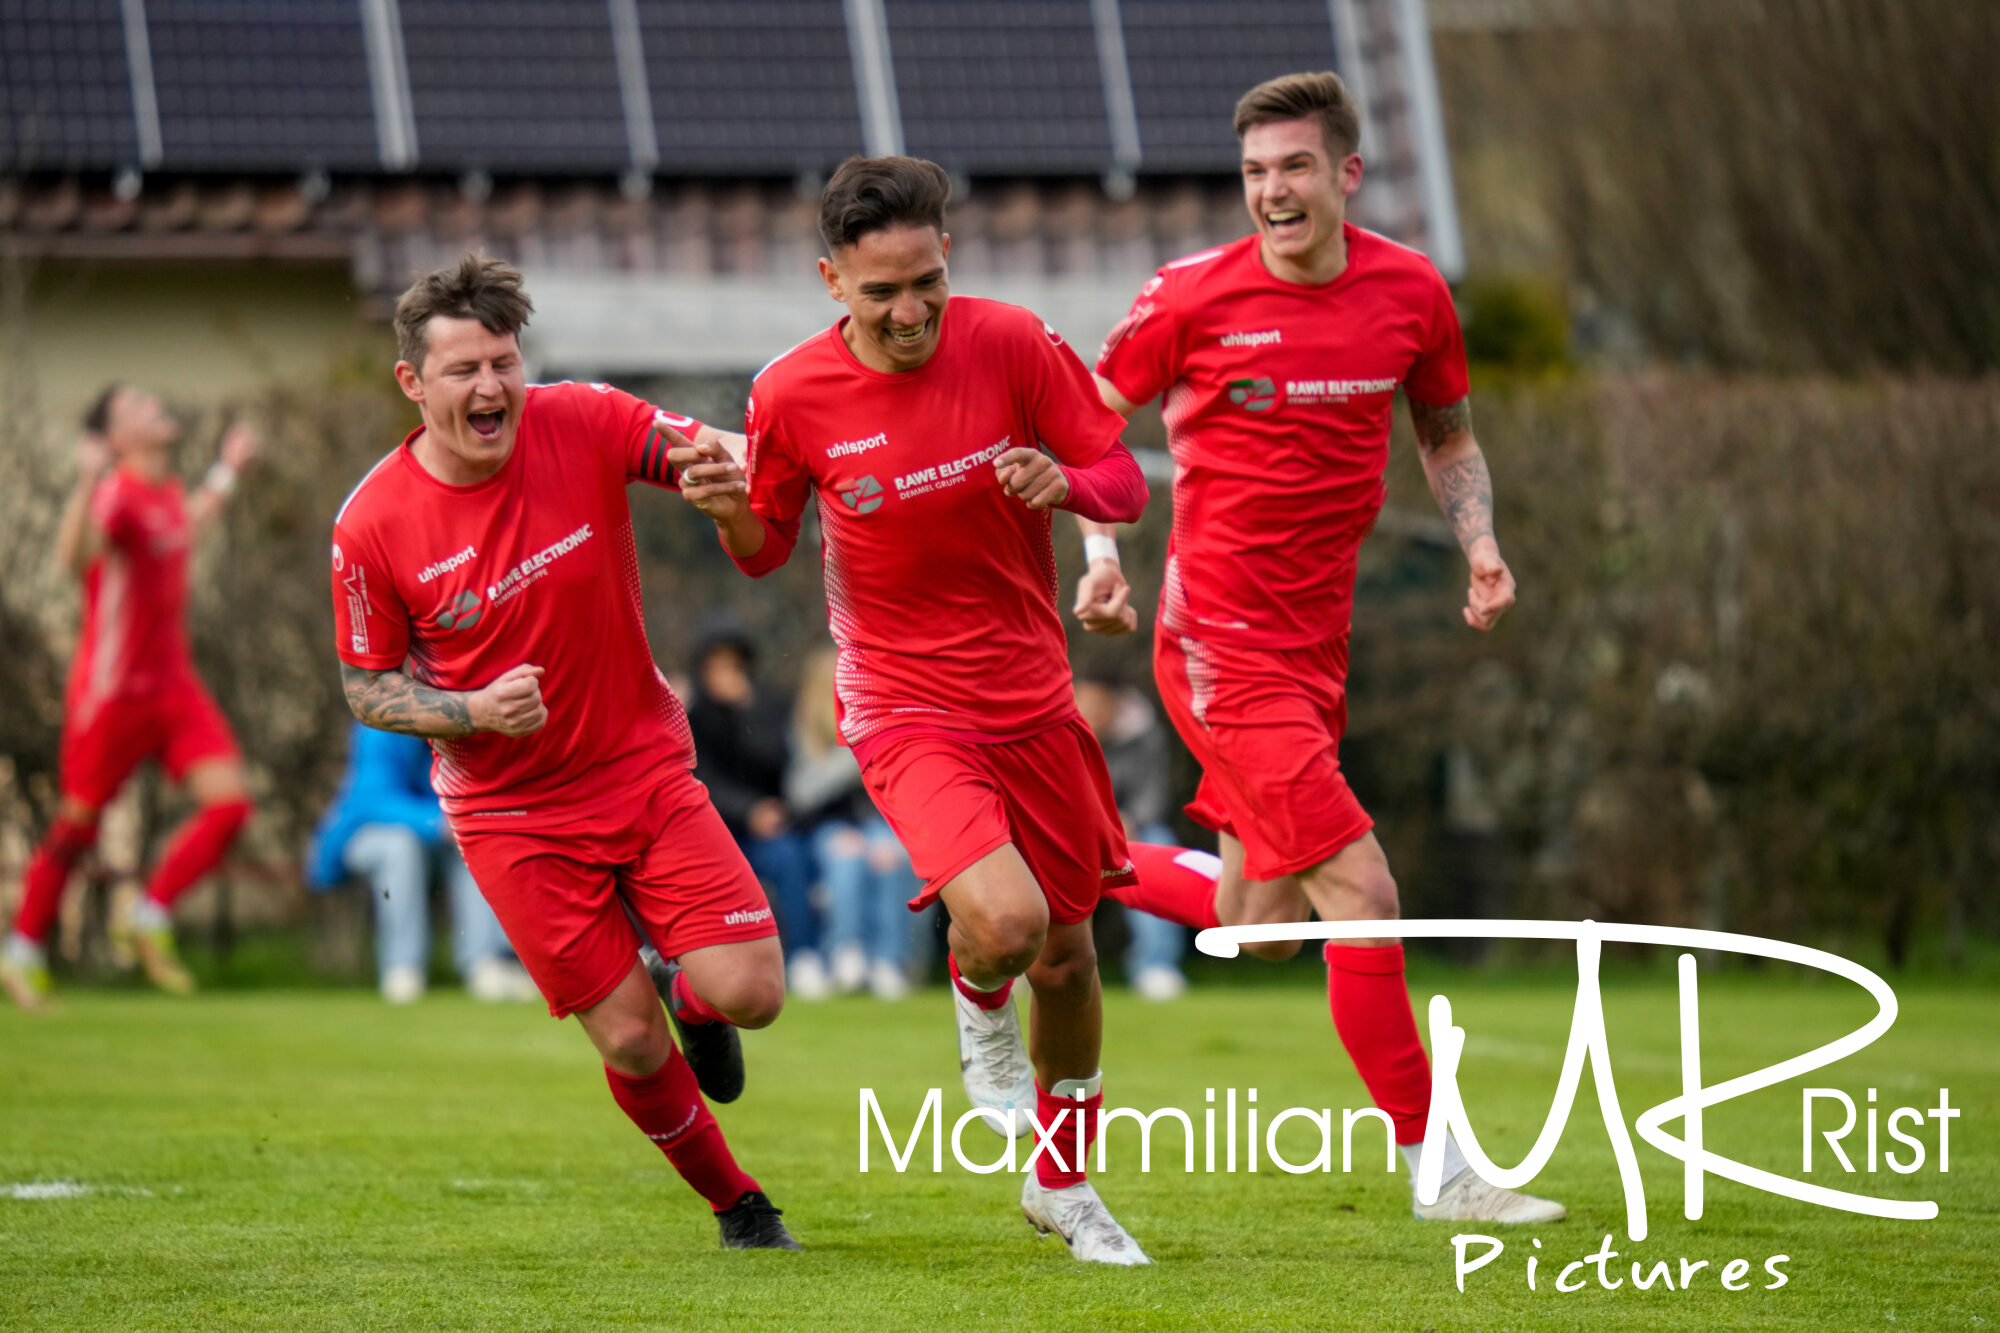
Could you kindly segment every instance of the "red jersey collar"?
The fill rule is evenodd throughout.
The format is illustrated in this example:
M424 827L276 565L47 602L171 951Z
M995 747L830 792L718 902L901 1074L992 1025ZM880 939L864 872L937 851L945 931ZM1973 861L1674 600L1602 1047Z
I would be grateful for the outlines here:
M957 297L948 297L945 310L940 316L940 327L938 343L932 354L922 365L907 371L885 372L876 370L860 361L846 341L843 331L853 316L844 314L826 333L849 368L868 378L886 383L912 383L938 363L944 352L955 321L947 318L952 303Z

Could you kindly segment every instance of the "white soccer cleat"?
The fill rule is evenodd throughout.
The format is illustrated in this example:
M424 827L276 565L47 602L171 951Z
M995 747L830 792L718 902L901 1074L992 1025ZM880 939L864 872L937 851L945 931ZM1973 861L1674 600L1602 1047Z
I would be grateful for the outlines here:
M1413 1214L1421 1220L1485 1221L1507 1224L1535 1224L1562 1221L1566 1216L1566 1208L1560 1203L1493 1185L1482 1179L1468 1166L1442 1185L1436 1203L1428 1205L1413 1201Z
M1042 1235L1054 1234L1061 1237L1078 1260L1122 1266L1149 1265L1151 1261L1126 1231L1113 1217L1088 1181L1057 1190L1043 1187L1031 1170L1024 1181L1021 1205L1025 1219Z
M1037 1105L1033 1068L1027 1054L1012 999L989 1011L969 1002L956 984L952 984L962 1078L971 1105L998 1113L979 1118L1002 1137L1024 1138L1032 1132L1032 1117Z

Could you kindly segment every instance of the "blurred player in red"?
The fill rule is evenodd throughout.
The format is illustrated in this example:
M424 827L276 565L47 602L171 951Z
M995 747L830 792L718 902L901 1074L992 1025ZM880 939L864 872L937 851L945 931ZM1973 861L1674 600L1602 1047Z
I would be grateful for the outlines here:
M674 485L666 454L682 431L706 441L716 432L601 384L526 386L518 333L532 311L518 271L474 255L420 278L397 303L398 381L424 423L364 478L334 520L331 577L346 698L362 723L431 739L434 783L468 866L556 1017L574 1014L602 1057L614 1100L716 1212L725 1248L798 1248L757 1183L738 1167L702 1094L729 1102L743 1089L742 1055L733 1026L765 1027L783 1005L783 967L771 911L758 884L692 771L693 752L684 712L654 664L645 634L626 484ZM656 984L639 953L649 943L664 957ZM667 997L687 1055L676 1048L659 1000Z
M40 1008L51 990L46 950L67 878L97 837L99 815L139 764L152 757L193 796L198 808L171 837L140 901L114 924L114 933L133 948L154 984L183 995L195 987L176 952L171 926L171 904L218 864L252 813L240 751L228 722L197 676L186 630L189 557L192 545L220 516L240 470L257 452L256 435L242 423L225 431L217 461L190 498L172 472L172 451L181 429L157 394L119 383L106 389L87 415L78 457L78 479L57 530L58 558L84 581L84 618L68 681L60 756L60 801L56 817L29 862L13 928L0 947L0 982L23 1009Z
M1027 1132L1030 1109L1045 1134L1023 1186L1023 1212L1042 1233L1059 1233L1079 1259L1126 1265L1148 1261L1086 1182L1076 1143L1088 1143L1101 1102L1101 996L1089 920L1102 888L1130 877L1130 865L1101 750L1076 711L1057 594L1050 530L1055 507L1107 522L1133 521L1143 509L1146 486L1082 363L1040 319L1019 307L948 294L947 177L935 164L907 158L850 159L832 177L821 204L822 278L849 315L764 368L751 391L747 475L715 445L675 451L684 496L713 517L728 553L753 577L771 572L791 554L809 498L820 514L842 740L855 750L870 795L909 852L924 887L913 908L941 896L951 912L951 968L966 1091L1007 1133ZM1024 1058L1010 987L1024 973L1032 987L1030 1061Z
M1101 352L1096 373L1105 403L1125 416L1160 395L1175 467L1174 524L1155 641L1155 673L1166 709L1204 771L1190 815L1220 836L1220 880L1179 865L1162 849L1138 847L1139 883L1113 892L1123 903L1199 928L1230 924L1397 918L1398 892L1369 819L1346 784L1336 754L1347 716L1345 683L1356 556L1382 505L1392 403L1399 386L1408 398L1428 479L1471 564L1465 622L1486 632L1514 602L1515 587L1494 535L1490 474L1471 429L1465 354L1449 288L1424 256L1345 222L1345 202L1362 180L1358 113L1338 77L1327 73L1283 76L1249 91L1236 107L1245 199L1257 231L1237 242L1172 262L1151 279ZM1391 1115L1414 1181L1429 1107L1430 1069L1411 1013L1400 942L1387 938L1329 942L1325 948L1333 1022L1378 1106ZM1447 1139L1440 1196L1419 1217L1534 1223L1562 1218L1562 1206L1492 1186L1476 1176ZM1089 569L1078 589L1076 612L1090 630L1116 635L1136 627L1109 527L1084 524ZM1272 959L1297 953L1293 943L1245 946Z

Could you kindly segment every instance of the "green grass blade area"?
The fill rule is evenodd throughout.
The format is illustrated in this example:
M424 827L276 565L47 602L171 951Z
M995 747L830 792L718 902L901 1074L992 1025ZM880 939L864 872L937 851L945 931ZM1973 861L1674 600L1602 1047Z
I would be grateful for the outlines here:
M1556 1158L1530 1189L1569 1204L1570 1221L1531 1229L1413 1221L1405 1176L1385 1173L1380 1126L1357 1125L1353 1173L1340 1172L1339 1112L1369 1104L1313 988L1271 986L1201 989L1169 1006L1107 996L1106 1105L1186 1110L1199 1131L1209 1088L1269 1115L1292 1106L1334 1111L1332 1172L1235 1171L1183 1173L1179 1129L1161 1123L1143 1175L1133 1125L1113 1125L1100 1193L1156 1261L1148 1270L1101 1270L1034 1236L1018 1214L1019 1177L967 1173L950 1156L950 1125L964 1109L946 994L792 1006L772 1030L744 1035L752 1081L743 1101L717 1112L737 1152L808 1248L804 1255L722 1253L708 1211L616 1109L580 1030L531 1009L476 1006L449 992L394 1010L364 992L234 992L179 1002L137 992L68 990L50 1018L0 1011L0 1329L468 1329L682 1328L865 1329L1799 1329L2000 1327L2000 1182L1991 1129L2000 1106L1995 990L1909 987L1889 1036L1842 1064L1707 1113L1709 1150L1795 1178L1875 1196L1937 1200L1937 1220L1899 1223L1828 1211L1710 1177L1703 1219L1682 1218L1682 1166L1639 1141L1652 1236L1634 1245L1594 1086L1587 1074ZM1469 1035L1461 1085L1485 1146L1505 1164L1525 1153L1545 1118L1569 1028L1574 983L1561 977L1421 972L1416 1011L1441 990ZM1854 988L1782 969L1703 983L1703 1073L1711 1084L1805 1051L1866 1022L1872 1007ZM1820 1144L1812 1175L1801 1177L1801 1085L1841 1088L1865 1117L1844 1146L1865 1169L1867 1089L1880 1109L1935 1106L1942 1086L1955 1106L1949 1174L1937 1173L1935 1120L1914 1131L1930 1149L1919 1173L1844 1173ZM1679 1014L1672 981L1607 980L1606 1004L1615 1080L1627 1122L1680 1091ZM875 1136L868 1174L858 1172L859 1089L872 1088L902 1138L931 1086L944 1089L944 1172L931 1172L929 1138L900 1175ZM1610 1232L1619 1287L1554 1290L1559 1269L1596 1251ZM1454 1289L1451 1237L1461 1230L1498 1235L1507 1251ZM1685 1290L1634 1290L1629 1264L1682 1261L1708 1261ZM1319 1132L1294 1119L1278 1141L1292 1161L1313 1157ZM998 1158L1001 1140L973 1123L962 1141L974 1161ZM1715 1275L1733 1258L1749 1260L1748 1291L1725 1291ZM1766 1291L1771 1255L1789 1255L1786 1286Z

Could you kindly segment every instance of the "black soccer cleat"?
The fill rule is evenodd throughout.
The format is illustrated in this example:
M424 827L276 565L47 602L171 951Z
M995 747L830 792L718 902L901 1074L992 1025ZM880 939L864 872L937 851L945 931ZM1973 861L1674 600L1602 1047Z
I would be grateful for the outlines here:
M650 945L641 948L640 957L673 1022L681 1049L702 1092L710 1101L721 1104L736 1101L745 1089L746 1073L739 1035L736 1028L720 1020L690 1025L680 1018L680 1003L675 993L674 980L682 972L677 960L662 958Z
M716 1214L720 1230L721 1248L742 1250L769 1249L799 1251L803 1248L789 1232L781 1220L782 1210L773 1206L762 1191L747 1191L732 1207Z

